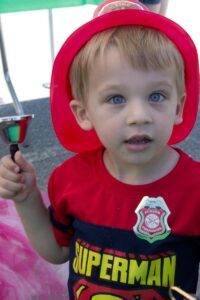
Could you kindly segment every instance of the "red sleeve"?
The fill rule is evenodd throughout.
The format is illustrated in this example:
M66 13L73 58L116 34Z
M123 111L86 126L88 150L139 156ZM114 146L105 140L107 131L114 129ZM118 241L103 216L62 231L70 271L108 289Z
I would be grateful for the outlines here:
M69 246L70 240L73 234L73 230L72 226L73 218L69 215L67 213L67 200L65 195L65 191L62 191L62 184L59 184L59 180L60 181L62 177L59 171L60 166L54 170L50 176L48 186L48 192L50 201L50 205L49 210L51 222L53 226L53 230L58 244L61 246Z

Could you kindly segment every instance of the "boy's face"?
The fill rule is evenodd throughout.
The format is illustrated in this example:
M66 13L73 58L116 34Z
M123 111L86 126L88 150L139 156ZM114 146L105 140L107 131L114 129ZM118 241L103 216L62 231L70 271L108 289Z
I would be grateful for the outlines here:
M83 129L88 130L94 128L99 138L114 162L126 165L138 165L148 163L155 160L163 154L166 149L168 141L171 135L174 125L181 123L184 103L184 96L178 97L177 90L175 84L175 73L172 67L165 70L157 71L153 70L149 71L134 69L126 58L119 54L115 48L111 48L106 52L105 56L97 59L90 73L86 102L82 103L75 100L71 102L71 106L79 124Z

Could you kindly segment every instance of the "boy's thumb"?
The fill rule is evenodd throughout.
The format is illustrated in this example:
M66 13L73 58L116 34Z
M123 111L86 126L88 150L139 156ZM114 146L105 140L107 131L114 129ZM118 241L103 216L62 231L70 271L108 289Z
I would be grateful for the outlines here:
M28 163L22 154L21 151L17 151L14 156L14 160L15 162L19 167L21 171L30 171L32 170L32 166Z

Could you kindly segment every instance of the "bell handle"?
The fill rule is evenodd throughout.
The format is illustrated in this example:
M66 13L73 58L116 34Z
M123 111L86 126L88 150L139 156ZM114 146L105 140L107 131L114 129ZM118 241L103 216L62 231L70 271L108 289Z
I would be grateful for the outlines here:
M12 160L15 161L15 157L14 159L15 155L15 154L18 150L19 152L19 149L18 144L11 144L10 147L10 152Z

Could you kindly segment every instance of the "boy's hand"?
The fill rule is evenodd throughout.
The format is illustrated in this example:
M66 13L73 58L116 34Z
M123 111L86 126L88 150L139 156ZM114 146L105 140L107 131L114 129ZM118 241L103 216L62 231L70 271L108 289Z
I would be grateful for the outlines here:
M30 163L25 160L21 152L17 151L15 155L15 163L9 155L4 157L0 161L0 197L7 199L11 199L17 202L21 202L26 200L35 189L36 185L36 180L35 171L33 167Z

